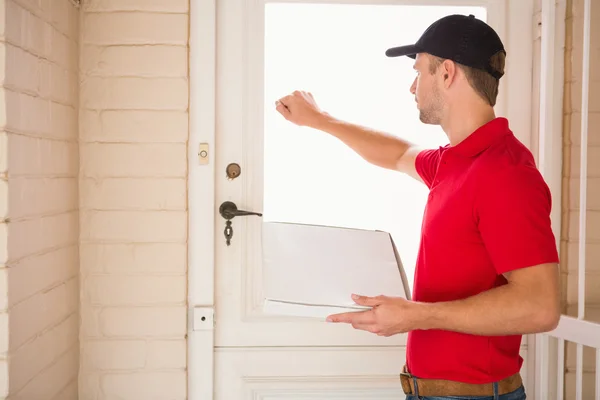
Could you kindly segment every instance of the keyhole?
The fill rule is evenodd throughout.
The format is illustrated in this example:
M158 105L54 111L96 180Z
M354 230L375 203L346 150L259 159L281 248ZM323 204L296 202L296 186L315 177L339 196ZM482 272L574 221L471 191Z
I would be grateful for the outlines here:
M226 175L229 180L232 180L238 177L241 173L241 168L239 164L235 163L231 163L227 166L226 171Z
M202 318L201 316L201 320L204 321L206 320L206 317L203 316Z

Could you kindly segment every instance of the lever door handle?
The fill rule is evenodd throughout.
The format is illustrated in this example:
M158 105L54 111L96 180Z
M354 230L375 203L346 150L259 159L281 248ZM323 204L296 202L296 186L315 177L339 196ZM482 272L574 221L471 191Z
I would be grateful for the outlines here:
M234 202L226 201L220 205L219 210L220 215L225 219L228 220L232 219L237 216L249 216L251 215L262 216L262 213L253 212L251 211L239 210Z
M230 245L233 234L233 230L231 220L232 219L237 216L249 216L253 215L258 216L262 216L262 213L252 212L253 211L238 210L237 206L234 202L226 201L220 205L219 210L220 215L226 220L226 225L224 233L226 240L227 247Z

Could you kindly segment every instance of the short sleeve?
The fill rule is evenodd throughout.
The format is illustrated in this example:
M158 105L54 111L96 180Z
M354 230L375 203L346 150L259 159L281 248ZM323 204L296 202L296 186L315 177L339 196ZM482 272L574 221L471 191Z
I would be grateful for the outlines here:
M552 204L550 191L538 170L533 167L512 166L486 178L486 182L481 185L476 202L477 218L480 235L498 274L521 268L547 263L555 263L559 261L555 238L552 231L550 215Z
M437 172L441 157L441 149L426 149L428 150L423 150L418 153L415 159L415 168L417 172L428 188L431 188Z

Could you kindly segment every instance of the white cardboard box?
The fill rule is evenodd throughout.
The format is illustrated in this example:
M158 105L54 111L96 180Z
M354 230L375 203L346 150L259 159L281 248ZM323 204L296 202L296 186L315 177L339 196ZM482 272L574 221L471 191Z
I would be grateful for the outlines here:
M264 310L266 314L320 318L324 319L331 314L364 310L365 308L354 303L351 298L352 293L369 296L383 295L410 299L410 291L404 269L391 235L387 232L324 226L274 222L264 222L262 231Z

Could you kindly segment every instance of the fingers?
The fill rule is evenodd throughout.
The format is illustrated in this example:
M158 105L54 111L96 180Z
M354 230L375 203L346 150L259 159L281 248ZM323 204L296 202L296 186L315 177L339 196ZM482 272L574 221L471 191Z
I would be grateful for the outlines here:
M353 294L352 297L356 304L370 307L374 307L382 304L386 299L386 297L384 296L370 297Z
M275 104L276 104L276 110L287 119L291 114L290 110L289 109L285 104L280 101L282 100L278 100Z
M331 315L327 319L328 322L339 323L346 323L351 325L354 329L366 331L379 335L381 334L381 330L380 326L376 322L374 316L371 310L367 311L359 312L351 312Z
M372 314L370 310L366 311L356 312L351 312L336 314L331 315L327 317L327 322L342 323L347 323L355 325L365 324L369 324L373 323L373 318Z

